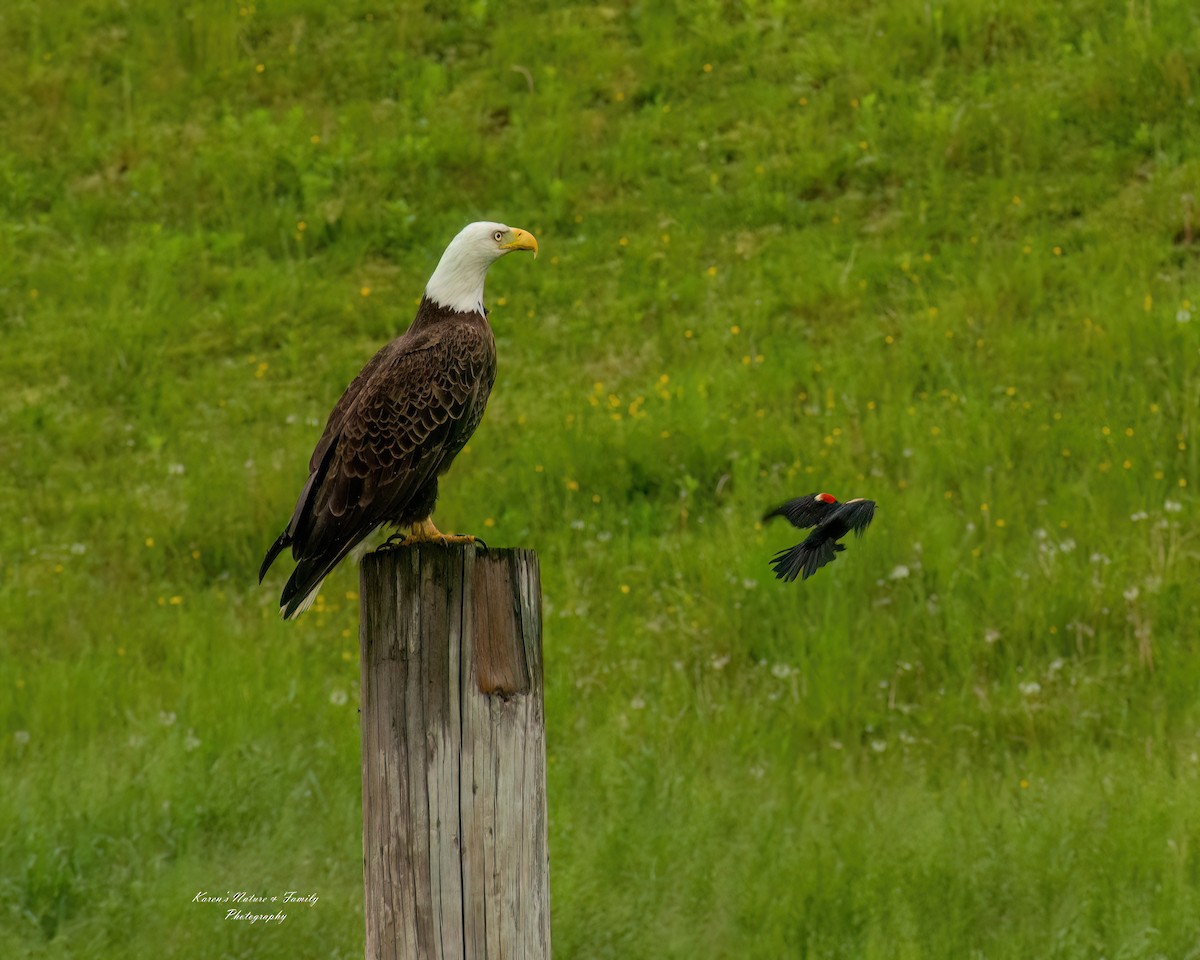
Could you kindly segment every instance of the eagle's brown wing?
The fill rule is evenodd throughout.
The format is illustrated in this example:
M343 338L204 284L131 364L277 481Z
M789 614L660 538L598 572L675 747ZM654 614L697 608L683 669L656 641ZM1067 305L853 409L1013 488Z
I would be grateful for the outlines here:
M323 432L310 458L308 478L297 500L293 514L286 528L265 556L259 572L260 583L278 553L285 547L292 544L309 508L314 487L319 487L324 480L332 457L343 431L348 412L354 408L360 395L368 384L372 382L382 363L394 352L401 337L379 350L348 386L329 415Z
M282 548L289 545L298 564L280 599L286 617L350 550L383 522L409 521L406 509L449 464L479 424L495 375L495 347L489 330L480 316L478 323L467 321L409 333L386 346L367 365L335 407L310 462L310 475L288 526L265 559L259 578Z

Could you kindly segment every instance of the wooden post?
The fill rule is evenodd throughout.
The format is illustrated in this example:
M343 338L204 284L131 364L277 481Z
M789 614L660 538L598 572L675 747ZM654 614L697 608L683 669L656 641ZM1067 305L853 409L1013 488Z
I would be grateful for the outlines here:
M533 551L423 544L365 556L361 565L361 671L366 959L374 960L550 960L549 894L539 566Z

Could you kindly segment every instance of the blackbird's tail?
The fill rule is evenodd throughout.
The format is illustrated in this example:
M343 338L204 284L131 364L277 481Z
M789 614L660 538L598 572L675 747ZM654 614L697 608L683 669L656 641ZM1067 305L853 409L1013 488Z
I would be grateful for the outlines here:
M790 582L802 573L805 581L820 568L836 559L836 553L845 549L843 545L831 540L827 540L816 543L806 541L781 551L772 559L771 564L778 579Z

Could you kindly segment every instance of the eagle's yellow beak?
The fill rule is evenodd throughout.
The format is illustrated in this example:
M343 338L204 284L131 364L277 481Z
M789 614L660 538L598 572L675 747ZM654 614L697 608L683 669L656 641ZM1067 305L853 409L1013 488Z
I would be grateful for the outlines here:
M512 239L507 243L503 245L504 249L512 251L517 250L532 250L536 259L538 248L538 243L535 237L531 233L519 228L512 228L510 234Z

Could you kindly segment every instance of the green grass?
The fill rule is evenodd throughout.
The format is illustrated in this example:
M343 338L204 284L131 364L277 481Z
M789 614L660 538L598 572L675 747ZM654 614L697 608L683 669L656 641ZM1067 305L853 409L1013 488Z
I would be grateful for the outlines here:
M556 956L571 958L814 957L1196 957L1200 948L1200 692L1196 421L1200 400L1200 247L1181 240L1200 172L1200 14L1192 3L1009 2L546 4L333 4L299 0L181 5L7 1L0 10L0 817L0 957L358 957L362 942L355 570L338 570L317 609L293 625L275 617L283 570L256 586L257 563L289 514L323 417L360 364L404 326L443 246L467 220L496 217L536 233L543 256L502 261L488 279L501 368L486 421L443 485L440 523L539 551L544 579L553 923ZM774 583L766 561L795 531L755 525L765 506L818 488L880 502L870 533L807 584ZM228 922L197 890L314 891L321 901L269 929Z

